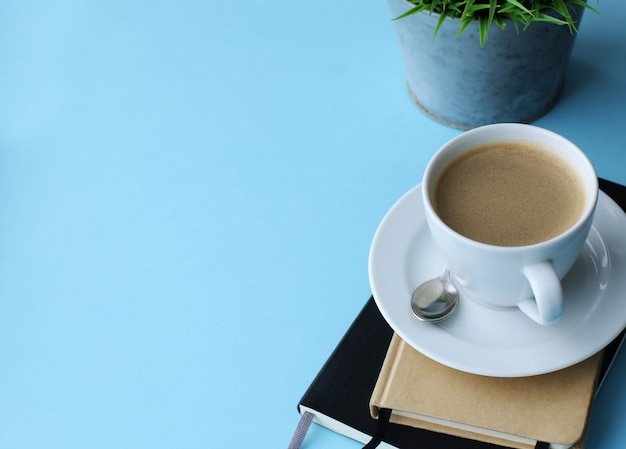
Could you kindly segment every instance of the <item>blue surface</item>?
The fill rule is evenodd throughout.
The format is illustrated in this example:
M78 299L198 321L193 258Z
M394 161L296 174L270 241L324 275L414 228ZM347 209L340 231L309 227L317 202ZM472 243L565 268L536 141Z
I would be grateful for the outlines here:
M297 422L296 403L368 297L367 259L371 238L383 214L406 191L419 182L427 160L438 147L460 132L429 120L412 104L406 91L402 63L385 2L313 2L305 5L285 2L5 1L0 7L0 431L1 448L286 448ZM560 104L535 123L567 136L587 152L602 177L626 184L626 57L626 2L600 1L601 16L585 14ZM620 354L593 411L587 449L621 448L626 444L626 353ZM359 444L315 426L305 441L305 447L358 448Z

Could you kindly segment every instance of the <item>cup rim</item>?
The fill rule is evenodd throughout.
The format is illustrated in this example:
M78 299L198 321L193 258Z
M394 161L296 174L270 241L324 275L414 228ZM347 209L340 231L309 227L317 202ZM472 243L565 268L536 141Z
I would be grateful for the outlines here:
M497 123L474 128L458 135L442 145L431 158L426 167L422 181L422 199L427 212L437 223L444 230L469 246L495 251L508 252L523 251L540 248L552 245L556 241L560 241L566 239L586 224L593 215L596 207L599 195L599 184L596 171L589 157L574 143L558 133L533 125L518 123ZM579 173L584 181L586 197L585 207L578 220L567 229L558 235L550 239L526 245L516 246L500 246L474 240L456 231L447 225L439 216L431 200L430 187L436 181L438 176L451 161L469 149L492 142L505 141L504 139L497 139L487 140L460 150L448 159L448 152L461 142L475 137L476 134L481 134L495 128L506 129L526 130L532 132L536 136L543 136L553 140L557 140L571 148L585 167L587 173ZM529 139L526 141L542 144L547 148L552 149L548 144L544 144L540 139ZM511 138L510 141L524 141L520 138ZM444 166L434 173L439 166Z

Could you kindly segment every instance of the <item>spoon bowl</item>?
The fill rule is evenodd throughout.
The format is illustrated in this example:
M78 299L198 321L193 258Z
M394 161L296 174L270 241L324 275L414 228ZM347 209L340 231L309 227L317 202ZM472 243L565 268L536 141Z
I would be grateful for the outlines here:
M454 312L459 301L459 293L450 280L450 273L446 267L442 276L426 281L416 288L411 297L411 308L415 317L422 321L429 322L438 322L447 318Z

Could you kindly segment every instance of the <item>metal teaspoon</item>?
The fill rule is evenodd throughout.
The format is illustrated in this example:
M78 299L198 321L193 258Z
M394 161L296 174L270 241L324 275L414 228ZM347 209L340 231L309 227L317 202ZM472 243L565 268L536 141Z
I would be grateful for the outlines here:
M459 301L459 297L458 292L450 280L450 273L447 266L440 277L426 281L416 288L411 297L411 307L414 314L418 319L427 322L439 322L449 317L454 311Z

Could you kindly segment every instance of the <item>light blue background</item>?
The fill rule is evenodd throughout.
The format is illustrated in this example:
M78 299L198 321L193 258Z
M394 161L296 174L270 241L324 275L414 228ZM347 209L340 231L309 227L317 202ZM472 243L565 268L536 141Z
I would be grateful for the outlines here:
M440 145L460 133L426 118L408 98L399 51L385 1L262 2L69 0L54 2L9 0L0 4L0 448L286 448L299 418L295 405L370 294L367 272L368 245L381 218L396 200L419 181L428 158ZM586 13L573 54L565 90L557 107L535 123L567 136L587 152L601 176L626 185L626 2L604 0L598 5L604 16ZM626 353L620 354L593 411L587 449L619 448L626 444ZM314 425L305 442L305 448L357 448L361 445Z

